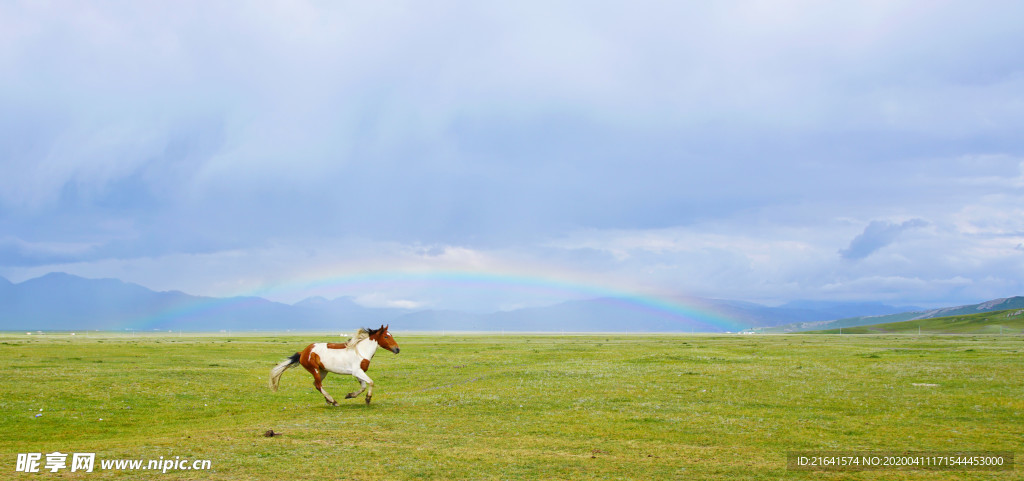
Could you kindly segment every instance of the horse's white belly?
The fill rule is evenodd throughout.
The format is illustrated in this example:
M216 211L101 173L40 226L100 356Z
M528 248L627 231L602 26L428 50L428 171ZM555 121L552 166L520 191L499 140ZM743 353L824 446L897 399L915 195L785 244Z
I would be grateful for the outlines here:
M327 347L325 343L316 343L312 351L319 356L321 363L327 371L339 374L353 374L358 367L362 358L351 349L332 349Z

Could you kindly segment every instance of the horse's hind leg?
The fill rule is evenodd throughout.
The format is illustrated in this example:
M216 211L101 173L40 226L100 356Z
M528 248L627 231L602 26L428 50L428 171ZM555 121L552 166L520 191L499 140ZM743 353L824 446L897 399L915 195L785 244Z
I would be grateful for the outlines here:
M323 389L322 384L323 378L326 378L327 371L323 371L322 375L318 372L314 374L314 385L321 394L325 397L325 401L329 404L336 406L339 404Z
M322 380L327 375L327 371L320 369L319 357L315 353L309 352L308 353L304 352L305 356L300 358L300 362L306 370L313 375L315 388L324 396L327 403L337 406L339 404L322 388Z

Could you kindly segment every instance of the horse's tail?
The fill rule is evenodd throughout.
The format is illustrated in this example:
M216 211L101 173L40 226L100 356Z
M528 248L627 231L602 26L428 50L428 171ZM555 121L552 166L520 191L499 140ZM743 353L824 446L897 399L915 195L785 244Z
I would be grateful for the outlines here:
M272 390L277 391L280 379L282 375L286 370L295 366L299 363L300 353L297 352L274 367L270 370L269 386Z

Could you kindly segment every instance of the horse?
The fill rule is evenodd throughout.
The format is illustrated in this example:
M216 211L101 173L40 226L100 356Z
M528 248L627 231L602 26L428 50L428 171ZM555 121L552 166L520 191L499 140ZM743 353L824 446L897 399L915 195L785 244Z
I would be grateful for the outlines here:
M379 346L396 354L400 351L399 346L388 331L388 326L383 325L378 329L363 328L358 330L356 335L345 343L313 343L276 365L270 372L269 387L277 392L280 378L285 371L300 364L313 375L315 388L322 394L329 405L337 406L338 402L323 389L322 382L328 373L351 374L359 381L361 389L357 392L348 393L346 399L354 398L366 391L365 402L368 406L371 401L374 383L366 373L372 358Z

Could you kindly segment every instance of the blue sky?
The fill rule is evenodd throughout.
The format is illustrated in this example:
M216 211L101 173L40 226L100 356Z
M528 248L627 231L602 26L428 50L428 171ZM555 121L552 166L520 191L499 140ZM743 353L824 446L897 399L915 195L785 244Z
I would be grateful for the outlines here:
M778 303L796 299L877 301L937 307L1024 294L1024 40L1024 6L1018 2L778 1L707 2L102 2L2 2L0 11L0 275L17 282L52 271L125 279L152 288L218 296L256 293L289 303L311 294L352 296L365 305L500 310L557 301L574 293L379 281L304 288L310 280L372 273L479 272L543 278L665 296L686 295Z

